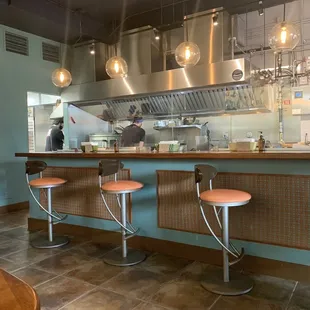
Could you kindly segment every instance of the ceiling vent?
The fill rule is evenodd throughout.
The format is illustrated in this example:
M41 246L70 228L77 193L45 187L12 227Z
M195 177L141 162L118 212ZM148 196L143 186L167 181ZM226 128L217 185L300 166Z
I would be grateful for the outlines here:
M29 51L28 38L23 36L17 35L9 32L5 32L5 43L6 51L23 55L27 56L29 55Z
M56 45L50 44L43 42L42 45L42 50L43 60L58 63L60 62L60 47Z

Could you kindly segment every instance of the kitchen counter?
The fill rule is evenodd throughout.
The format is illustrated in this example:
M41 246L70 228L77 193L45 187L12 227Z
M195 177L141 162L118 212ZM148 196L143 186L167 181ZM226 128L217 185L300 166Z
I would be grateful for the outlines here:
M132 216L133 224L140 228L139 236L158 240L214 249L219 248L203 222L197 202L197 195L195 189L194 166L198 164L210 164L220 172L215 179L214 187L232 188L247 191L252 194L253 200L247 206L231 209L231 235L238 247L244 247L246 254L303 265L310 265L310 166L306 160L310 158L310 152L290 149L261 152L231 152L227 151L211 152L163 153L79 153L61 152L39 153L16 153L16 156L31 160L43 160L49 165L43 175L49 177L60 177L69 181L60 189L53 190L53 202L58 212L69 214L65 222L76 227L114 231L119 229L105 209L99 193L98 182L98 160L106 158L119 158L125 165L120 175L121 179L133 179L144 184L143 190L134 193L128 203L129 212ZM30 218L34 221L47 218L30 198ZM119 213L119 207L113 204L112 209ZM41 192L40 199L46 204L45 197ZM47 226L44 222L42 227L31 227L35 229L41 229ZM212 218L211 225L216 225Z
M32 157L53 158L86 158L90 159L101 158L118 158L123 159L127 158L148 159L276 159L299 160L305 160L310 159L310 151L303 151L291 149L277 149L277 150L258 152L232 152L228 151L210 152L197 151L195 152L173 153L155 153L151 152L147 153L139 152L118 152L120 153L108 152L85 153L79 152L58 152L26 153L16 153L15 157L27 157L34 158Z

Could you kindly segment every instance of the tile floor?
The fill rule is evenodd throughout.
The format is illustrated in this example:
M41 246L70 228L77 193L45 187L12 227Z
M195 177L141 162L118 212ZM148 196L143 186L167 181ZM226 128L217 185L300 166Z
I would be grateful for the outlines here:
M97 245L86 239L72 238L72 242L63 248L50 250L40 250L29 247L28 241L35 237L38 233L29 234L27 230L27 212L22 211L0 216L0 267L20 278L32 285L38 293L43 310L61 309L66 310L82 309L97 310L162 310L166 309L197 310L203 309L222 310L230 309L247 310L253 309L262 310L276 310L284 309L293 310L310 309L310 285L266 276L252 275L256 285L252 292L246 296L232 297L217 296L207 292L201 287L200 282L203 277L207 277L208 272L217 267L158 254L150 254L146 261L135 267L124 268L110 266L103 263L101 257L114 247L110 245Z

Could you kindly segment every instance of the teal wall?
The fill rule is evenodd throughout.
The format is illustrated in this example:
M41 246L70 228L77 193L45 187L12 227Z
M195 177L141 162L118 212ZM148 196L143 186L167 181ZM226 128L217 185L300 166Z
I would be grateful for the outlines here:
M27 91L31 91L59 95L59 90L51 84L51 72L60 65L42 60L42 51L41 46L43 41L47 43L51 41L4 26L0 25L0 122L1 126L0 135L0 207L6 205L28 200L28 196L24 180L24 159L15 159L14 152L28 152L27 101ZM28 37L29 43L29 56L25 56L5 51L4 40L4 33L6 31Z
M275 160L211 160L207 161L161 160L138 160L123 160L125 167L131 169L132 179L142 182L145 186L143 190L133 194L133 210L132 212L133 224L140 228L140 235L154 238L219 249L219 247L215 240L210 236L158 228L157 226L156 175L156 170L178 170L193 171L195 164L202 163L208 163L214 166L221 172L234 172L276 174L289 174L310 175L310 166L307 161ZM240 247L244 247L247 254L255 256L306 265L310 266L310 251L308 251L252 242L236 240L234 243ZM117 225L111 221L69 215L65 222L72 224L108 230L114 230L118 229ZM47 159L43 159L49 166L90 167L98 167L98 160L84 159ZM30 216L34 218L47 218L31 200Z

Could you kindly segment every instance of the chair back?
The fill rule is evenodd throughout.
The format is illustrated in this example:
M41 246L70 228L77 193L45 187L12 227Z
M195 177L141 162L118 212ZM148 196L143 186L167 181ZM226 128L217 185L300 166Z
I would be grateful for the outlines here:
M26 173L28 175L38 174L42 172L47 168L47 164L43 161L28 161L25 163Z
M125 166L119 160L115 159L104 159L99 162L99 176L103 177L112 175L117 173Z
M211 190L212 185L212 181L215 177L217 175L217 171L215 167L208 165L195 165L195 180L196 184L201 184L202 181L207 182L208 182L210 188Z

